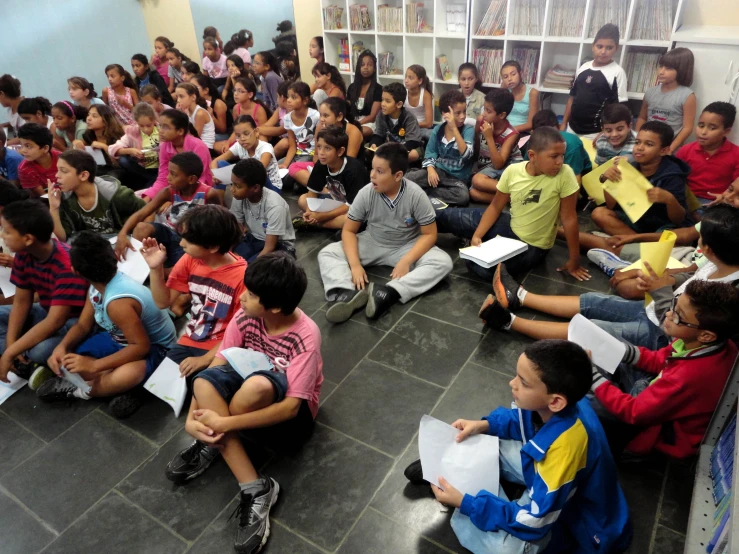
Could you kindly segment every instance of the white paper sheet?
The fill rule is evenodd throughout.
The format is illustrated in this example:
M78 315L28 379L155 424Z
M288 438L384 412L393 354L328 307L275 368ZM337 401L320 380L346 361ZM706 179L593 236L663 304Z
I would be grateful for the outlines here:
M486 241L479 246L470 246L459 250L461 258L469 260L483 267L490 268L499 263L507 260L527 250L529 245L521 241L504 237L499 235L491 239Z
M289 171L287 168L283 168L278 170L279 175L281 179L283 179L288 175Z
M591 351L593 363L600 368L609 373L614 373L622 359L626 349L625 344L603 330L579 313L572 318L568 328L568 339L585 349Z
M14 296L16 291L15 285L10 282L11 268L5 267L0 267L0 290L2 290L3 296L6 298L10 298Z
M63 379L67 381L86 393L90 393L91 387L80 375L75 373L70 373L63 365L61 368Z
M19 377L14 372L8 372L8 378L11 383L5 383L0 381L0 406L11 396L27 384L27 381Z
M143 246L141 242L132 237L128 237L135 251L126 250L126 259L118 262L118 270L127 275L142 285L149 276L150 269L140 251ZM111 245L115 245L117 237L112 237L110 240Z
M179 364L166 357L145 383L144 388L161 399L172 407L175 413L175 417L179 417L187 394L187 389L186 378L180 376Z
M330 198L307 198L308 207L311 211L319 213L323 213L331 211L336 209L347 204L340 201L334 200Z
M101 165L103 166L107 165L105 158L102 151L98 149L93 148L90 146L85 146L86 152L92 155L97 165Z
M274 366L270 360L265 354L249 349L245 349L236 347L232 347L221 351L221 354L240 375L244 378L257 371L270 371L274 369Z
M421 419L419 431L419 447L424 479L438 486L438 477L442 476L454 487L464 494L476 495L483 489L497 495L499 488L499 441L497 437L486 435L474 435L459 443L455 441L459 431L454 427L425 414Z
M234 164L232 164L221 168L211 169L214 178L219 180L222 184L232 184L232 175Z

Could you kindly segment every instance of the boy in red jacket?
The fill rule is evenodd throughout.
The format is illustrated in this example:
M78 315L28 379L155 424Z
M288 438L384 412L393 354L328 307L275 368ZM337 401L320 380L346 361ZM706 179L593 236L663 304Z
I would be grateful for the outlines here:
M615 457L624 447L635 454L645 454L655 450L676 458L685 458L696 453L737 356L737 347L730 339L739 326L739 291L734 284L696 280L689 283L684 293L675 297L664 321L664 332L675 340L668 346L656 351L628 344L622 363L615 375L618 382L610 382L594 367L592 389L597 401L593 401L593 407L600 417Z

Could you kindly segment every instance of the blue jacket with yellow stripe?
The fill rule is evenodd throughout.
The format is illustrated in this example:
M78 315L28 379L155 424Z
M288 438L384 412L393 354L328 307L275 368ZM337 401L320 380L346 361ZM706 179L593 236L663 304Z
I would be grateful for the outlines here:
M605 553L624 550L630 543L632 532L627 503L617 480L616 470L604 432L587 399L583 399L579 403L553 415L537 432L532 421L533 411L499 408L483 419L489 421L489 435L523 442L521 456L524 480L530 495L530 503L523 505L504 500L484 490L475 496L465 495L460 510L479 528L485 531L504 531L524 541L536 541L553 532L546 552Z

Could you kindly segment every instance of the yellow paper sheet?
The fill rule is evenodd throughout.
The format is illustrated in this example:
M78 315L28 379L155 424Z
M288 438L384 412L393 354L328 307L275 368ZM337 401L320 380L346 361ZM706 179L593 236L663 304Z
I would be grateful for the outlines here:
M586 175L582 177L582 184L588 194L596 203L600 205L605 203L604 186L599 180L600 176L608 169L614 165L613 158L605 163L595 168Z
M670 257L667 263L666 269L680 269L688 267L674 257ZM636 269L642 269L643 267L641 260L639 260L626 267L621 269L620 271L628 271Z
M640 244L640 260L634 264L623 269L624 271L630 269L639 269L646 273L646 269L644 265L645 260L651 267L656 274L660 277L668 266L670 258L671 251L675 244L677 238L675 233L668 230L664 230L658 242L649 242ZM653 301L648 292L645 296L645 307ZM680 262L674 260L681 266Z
M618 165L622 177L620 182L616 182L608 180L604 185L604 190L610 194L616 201L632 222L638 221L653 204L647 198L647 191L654 187L639 171L624 160L621 160Z
M583 144L585 150L589 157L591 161L592 166L595 170L598 166L595 161L596 157L596 150L593 145L592 140L588 138L580 137Z

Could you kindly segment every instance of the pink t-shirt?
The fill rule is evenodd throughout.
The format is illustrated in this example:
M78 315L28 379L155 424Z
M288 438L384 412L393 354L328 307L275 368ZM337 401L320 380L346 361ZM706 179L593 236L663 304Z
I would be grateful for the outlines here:
M224 78L228 76L228 73L226 63L227 59L225 55L221 54L220 59L216 62L211 61L207 56L204 56L202 62L202 67L208 74L212 78Z
M168 74L169 70L169 65L167 59L161 60L156 54L153 58L153 64L157 71L164 80L166 84L169 84L169 78Z
M155 197L157 193L167 186L168 164L172 157L178 153L172 142L160 142L159 159L160 166L157 179L153 185L147 189L135 192L138 197L146 196L151 199ZM200 181L209 187L213 185L213 177L210 168L211 158L210 151L203 141L187 133L184 139L183 152L194 152L200 158L203 163L203 172L201 175Z
M306 400L314 418L318 412L320 391L323 380L320 331L314 321L299 309L300 316L293 326L284 333L274 336L267 334L262 319L249 317L240 309L227 326L221 347L216 357L226 360L221 354L222 350L233 347L251 349L263 353L269 357L278 372L280 369L274 358L282 358L289 364L285 371L288 383L286 396Z
M251 63L251 56L249 52L246 48L236 48L232 53L232 55L237 55L242 58L243 62L250 65Z

